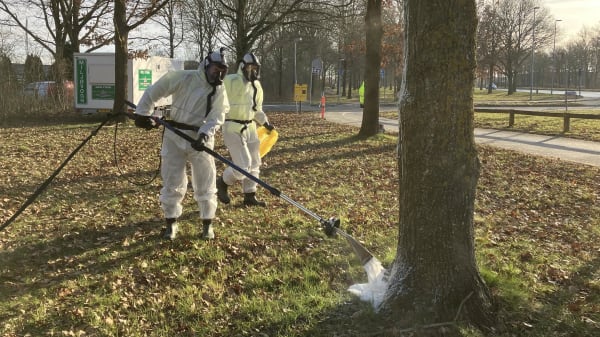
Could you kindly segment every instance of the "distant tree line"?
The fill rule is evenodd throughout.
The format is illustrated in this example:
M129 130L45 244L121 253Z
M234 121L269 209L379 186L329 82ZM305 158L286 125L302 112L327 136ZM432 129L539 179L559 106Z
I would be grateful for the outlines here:
M122 17L131 28L125 52L130 56L158 55L172 57L183 54L185 59L199 61L211 50L224 46L228 48L229 59L232 65L245 53L251 51L258 55L262 63L263 86L269 100L289 100L293 94L293 83L311 84L311 95L318 98L323 90L347 98L355 97L359 86L365 79L366 32L365 21L367 1L345 0L276 1L272 0L160 0L113 1L109 0L0 0L0 20L4 28L25 33L31 45L40 46L55 58L50 76L54 79L72 79L72 61L74 52L90 52L123 39L118 35L117 12L124 11ZM576 39L563 46L554 46L562 22L551 16L540 0L478 0L477 87L489 89L491 83L508 88L509 95L519 87L529 87L532 77L535 88L600 88L598 73L600 65L600 26L593 30L583 30ZM382 22L383 34L379 75L380 86L388 88L394 93L399 90L403 55L403 0L382 1ZM10 58L14 51L1 50L7 45L0 42L0 53ZM5 40L9 34L0 34L0 39Z
M292 95L294 82L312 84L314 96L327 89L348 98L358 95L356 90L364 79L365 59L365 24L366 2L355 0L295 0L282 2L273 0L250 1L246 0L162 0L126 1L124 17L129 25L139 21L144 23L131 31L127 49L129 56L159 55L172 57L183 54L187 60L201 60L209 51L224 46L228 48L229 59L232 65L245 53L251 51L258 55L262 63L263 86L268 97L274 99L289 99ZM120 1L94 0L0 0L0 12L6 27L23 31L29 39L51 54L54 59L55 78L71 79L73 52L91 52L117 41L118 25L112 19L118 15ZM383 1L383 45L380 77L381 83L396 92L399 88L402 57L401 0ZM150 17L143 17L152 9L159 9ZM37 23L32 23L32 17L39 18Z
M491 83L507 88L510 95L519 87L527 87L562 90L569 88L600 89L599 71L600 67L600 23L594 28L583 28L576 38L563 46L556 46L556 37L560 37L562 20L552 16L539 0L480 0L479 5L479 21L477 38L478 66L477 70L478 80L477 86L491 90Z

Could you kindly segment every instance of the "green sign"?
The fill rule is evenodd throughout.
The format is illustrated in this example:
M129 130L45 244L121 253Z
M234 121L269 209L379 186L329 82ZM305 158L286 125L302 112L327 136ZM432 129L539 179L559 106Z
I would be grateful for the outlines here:
M141 91L146 90L152 83L152 70L148 69L139 69L138 72L138 81L139 79L138 85L138 89Z
M114 100L115 94L115 85L113 84L104 84L100 85L92 85L92 99L97 100Z
M77 58L76 63L76 94L77 104L87 104L87 60L84 58Z

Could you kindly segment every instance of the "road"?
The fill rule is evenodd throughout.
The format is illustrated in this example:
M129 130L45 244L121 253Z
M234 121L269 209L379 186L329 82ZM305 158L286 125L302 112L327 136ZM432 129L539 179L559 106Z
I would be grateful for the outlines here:
M500 130L475 128L474 133L476 143L489 145L530 154L558 159L577 163L600 167L600 143L557 136L547 136ZM325 120L360 127L362 120L362 109L356 104L342 104L325 108ZM264 106L265 111L295 111L295 105L270 105ZM380 122L386 130L398 130L398 121L394 119L380 118ZM398 109L393 105L380 107L380 111L389 111ZM306 106L302 111L320 111L318 106Z
M585 99L600 99L600 91L591 91L581 90L581 91L577 88L570 88L572 89L568 89L568 91L572 91L576 93L578 95ZM533 92L536 93L551 94L551 90L545 89L535 89L534 87ZM557 95L566 93L564 89L554 89L553 91L552 89L552 94ZM517 89L517 91L522 92L529 92L532 90L528 89L523 89Z

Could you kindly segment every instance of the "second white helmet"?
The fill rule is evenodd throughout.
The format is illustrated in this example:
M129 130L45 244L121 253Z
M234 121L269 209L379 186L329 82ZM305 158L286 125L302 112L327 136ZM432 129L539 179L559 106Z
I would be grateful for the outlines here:
M257 57L252 53L248 53L243 56L241 63L242 63L242 71L244 76L246 80L251 81L258 80L260 77L260 63Z

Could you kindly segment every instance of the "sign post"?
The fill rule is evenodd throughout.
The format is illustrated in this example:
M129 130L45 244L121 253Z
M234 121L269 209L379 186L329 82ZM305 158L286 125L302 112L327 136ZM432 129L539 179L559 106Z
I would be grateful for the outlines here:
M302 101L306 101L307 97L308 85L306 84L295 84L294 91L294 101L300 103L300 110L296 112L301 112L301 105Z

